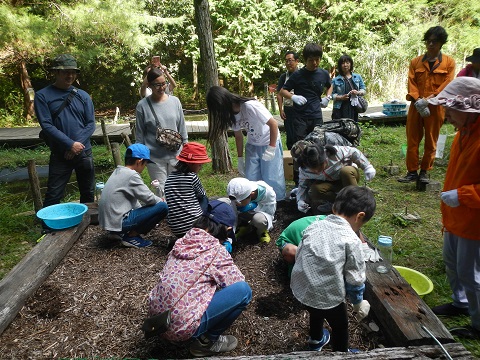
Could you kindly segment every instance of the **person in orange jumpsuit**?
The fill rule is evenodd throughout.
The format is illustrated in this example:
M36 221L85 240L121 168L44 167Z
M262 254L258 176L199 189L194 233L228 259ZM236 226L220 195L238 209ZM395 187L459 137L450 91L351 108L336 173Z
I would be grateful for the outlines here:
M403 183L416 181L429 182L427 171L432 169L436 150L436 145L444 118L444 109L440 106L429 106L426 98L435 96L441 92L444 88L455 76L455 63L454 59L442 53L441 49L443 45L447 41L448 35L444 28L439 26L429 28L423 38L427 49L426 53L413 59L410 64L408 78L408 93L405 98L415 105L409 107L406 126L407 146L406 162L407 172L406 176L399 178L398 181ZM418 174L419 162L419 144L425 136L423 156L420 165L420 174Z
M452 334L464 337L480 339L480 227L478 223L480 215L480 80L472 77L458 77L449 84L434 98L429 99L429 103L433 105L443 105L447 121L453 124L458 130L452 143L449 162L441 195L441 207L444 236L443 257L446 268L446 273L453 293L452 297L453 302L434 307L432 311L438 315L471 315L471 326L451 330Z

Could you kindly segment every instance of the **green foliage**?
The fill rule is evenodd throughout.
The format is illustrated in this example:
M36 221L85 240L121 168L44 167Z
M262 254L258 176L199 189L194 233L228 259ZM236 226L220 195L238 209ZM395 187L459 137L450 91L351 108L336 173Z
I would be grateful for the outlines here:
M394 98L405 99L408 64L410 59L426 51L421 39L427 27L441 24L447 28L449 40L442 50L457 60L457 70L465 65L465 59L477 45L480 32L480 4L474 0L459 3L453 0L418 1L370 0L312 0L302 1L270 0L266 1L210 0L210 7L216 56L220 74L226 87L233 91L262 95L264 82L273 83L277 81L280 72L284 70L283 55L286 50L301 51L306 42L318 42L324 46L324 54L321 66L332 71L339 56L346 52L354 58L356 71L363 76L367 86L367 98L371 101L387 101ZM23 104L15 97L16 107L7 109L2 102L11 89L18 88L18 62L24 59L36 90L46 85L48 60L60 52L69 52L77 56L82 69L81 86L91 94L97 109L120 107L122 112L133 109L139 99L138 92L142 78L142 71L149 62L152 55L160 55L162 63L167 65L182 88L176 93L184 103L191 104L195 91L193 87L194 73L198 73L200 98L195 100L200 107L203 103L202 73L198 72L199 48L195 27L193 4L190 0L168 1L151 0L119 1L110 0L102 1L89 0L80 2L68 1L27 3L18 1L16 6L0 3L0 15L3 21L0 42L3 50L0 71L0 108L0 120L3 124L19 120L18 113Z

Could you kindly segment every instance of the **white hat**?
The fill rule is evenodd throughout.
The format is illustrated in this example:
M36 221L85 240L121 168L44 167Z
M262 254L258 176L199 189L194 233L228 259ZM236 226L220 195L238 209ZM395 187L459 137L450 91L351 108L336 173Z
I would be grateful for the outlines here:
M463 76L456 78L449 83L436 97L428 99L428 102L433 105L440 105L454 109L463 112L467 112L480 113L480 79Z
M247 198L251 193L257 189L257 184L245 178L238 177L231 179L227 186L227 193L229 197L233 197L236 201L241 201Z

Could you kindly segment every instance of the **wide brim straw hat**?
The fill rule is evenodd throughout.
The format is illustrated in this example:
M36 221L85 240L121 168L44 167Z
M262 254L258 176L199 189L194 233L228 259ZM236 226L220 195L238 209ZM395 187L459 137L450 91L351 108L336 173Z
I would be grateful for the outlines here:
M207 163L212 161L208 156L206 147L199 143L193 142L189 142L184 144L180 154L175 157L181 161L186 163L201 164Z
M456 78L449 83L436 97L428 99L428 102L433 105L440 105L463 112L480 113L480 79L463 76Z

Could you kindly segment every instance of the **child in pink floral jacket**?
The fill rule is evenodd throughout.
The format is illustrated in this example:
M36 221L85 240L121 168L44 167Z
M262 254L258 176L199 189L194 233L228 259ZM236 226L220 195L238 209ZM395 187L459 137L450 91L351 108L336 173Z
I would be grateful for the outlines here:
M227 238L228 231L235 223L235 216L229 204L220 202L215 208L209 207L208 212L196 220L192 229L176 242L168 257L157 284L148 297L149 317L171 309L171 323L169 329L159 336L171 341L181 341L194 340L190 346L190 353L195 356L208 356L232 350L237 346L237 339L231 335L221 335L242 312L251 300L251 289L230 255L222 244Z

